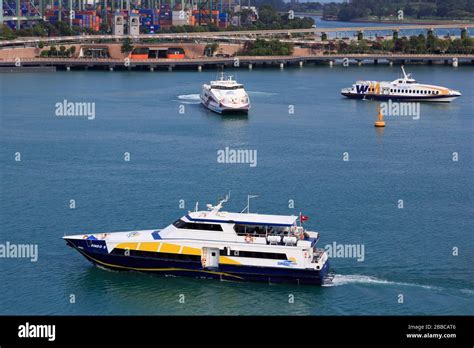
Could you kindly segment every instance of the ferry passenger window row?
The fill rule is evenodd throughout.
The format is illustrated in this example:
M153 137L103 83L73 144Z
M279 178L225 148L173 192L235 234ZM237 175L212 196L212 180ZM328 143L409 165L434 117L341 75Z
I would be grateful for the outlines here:
M282 253L257 252L252 251L232 250L230 252L230 256L237 257L257 258L268 259L274 259L287 260L287 258L286 254ZM224 256L228 256L227 248L224 248L226 249L220 251L220 255Z
M234 227L235 232L239 235L247 235L247 234L259 236L264 237L268 234L289 234L289 228L287 227L274 226L260 225L251 225L239 224L235 224Z
M412 91L408 90L392 89L390 89L390 92L401 93L407 93L424 94L439 94L439 91L423 90L416 90Z
M174 226L179 229L204 230L202 231L223 231L222 226L219 224L196 223L194 223L186 222L180 219L179 219L173 223Z
M242 235L249 234L251 235L266 236L266 227L264 226L248 225L234 224L234 229L236 233Z
M229 90L234 90L244 88L244 86L243 85L229 86L216 85L212 85L212 89Z

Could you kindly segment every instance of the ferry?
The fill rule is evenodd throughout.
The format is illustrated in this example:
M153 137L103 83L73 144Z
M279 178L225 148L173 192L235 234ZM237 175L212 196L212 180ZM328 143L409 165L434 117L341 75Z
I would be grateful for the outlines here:
M247 114L250 108L250 102L249 97L245 90L243 85L238 83L229 76L228 78L224 78L223 72L219 80L212 81L208 84L203 84L200 96L202 105L214 112L221 114L226 113L243 113Z
M199 211L197 202L195 211L189 212L164 229L138 230L123 232L101 233L88 233L63 237L69 247L73 248L94 264L114 270L130 270L176 276L187 276L236 281L256 281L272 283L285 283L321 285L330 278L328 271L328 256L325 250L316 247L320 233L306 230L301 223L308 218L303 215L298 216L257 214L249 212L249 205L240 213L221 211L224 203L228 201L228 196L216 205L207 204L207 210Z
M365 99L386 100L391 99L395 100L412 101L447 102L452 101L461 95L461 92L444 87L434 85L420 84L411 75L406 73L402 65L403 78L398 79L391 82L383 81L357 81L351 88L342 88L341 94L346 97L358 99Z

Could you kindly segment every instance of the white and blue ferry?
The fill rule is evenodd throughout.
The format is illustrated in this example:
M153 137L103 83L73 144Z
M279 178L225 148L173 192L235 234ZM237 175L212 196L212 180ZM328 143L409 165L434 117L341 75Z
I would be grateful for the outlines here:
M349 88L344 88L340 91L342 95L350 98L361 99L387 100L389 99L407 101L445 102L450 102L462 95L459 91L440 86L424 84L420 84L416 80L412 78L411 74L407 74L402 66L403 77L390 82L384 81L358 81Z
M217 278L223 280L248 281L261 281L271 283L322 284L328 273L328 256L324 249L316 248L320 233L305 230L300 221L305 219L301 216L273 215L256 214L247 212L236 213L220 211L228 198L222 200L215 206L208 204L205 212L196 210L187 214L162 230L141 230L137 231L72 235L63 237L69 246L74 248L92 263L115 270L130 270L157 273L168 275Z

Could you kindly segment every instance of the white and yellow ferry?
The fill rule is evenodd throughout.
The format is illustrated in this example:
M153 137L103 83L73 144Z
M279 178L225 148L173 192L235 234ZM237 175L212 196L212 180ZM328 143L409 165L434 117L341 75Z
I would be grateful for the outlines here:
M144 230L124 232L84 234L63 237L69 245L95 264L117 270L131 270L181 276L205 277L241 281L262 281L272 283L322 284L328 272L328 256L324 249L318 249L316 245L319 239L319 232L306 231L299 220L304 220L305 216L269 215L257 214L246 212L236 213L220 211L227 198L222 200L215 206L207 204L208 210L190 212L162 230Z
M365 99L386 100L391 99L395 100L412 101L447 102L452 101L461 95L461 92L444 87L434 85L422 84L418 83L410 74L406 74L402 65L403 78L398 79L391 82L383 81L357 81L351 88L342 88L341 94L346 97L358 99Z

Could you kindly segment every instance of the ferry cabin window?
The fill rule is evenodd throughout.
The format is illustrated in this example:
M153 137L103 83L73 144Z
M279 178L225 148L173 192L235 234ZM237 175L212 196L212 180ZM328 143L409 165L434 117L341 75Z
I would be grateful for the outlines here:
M222 226L219 224L197 223L186 222L180 219L179 219L173 223L174 226L179 229L201 230L204 231L223 231Z
M229 86L219 86L215 85L217 86L212 86L212 89L229 90L234 90L244 88L244 86L243 85Z
M253 258L266 259L287 260L287 255L283 253L260 252L252 251L237 250L233 250L232 253L234 257L240 257ZM224 250L220 250L220 255L227 255Z
M246 234L257 236L265 236L268 234L288 234L289 229L288 227L260 225L235 224L234 227L235 232L239 235L248 235Z

